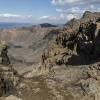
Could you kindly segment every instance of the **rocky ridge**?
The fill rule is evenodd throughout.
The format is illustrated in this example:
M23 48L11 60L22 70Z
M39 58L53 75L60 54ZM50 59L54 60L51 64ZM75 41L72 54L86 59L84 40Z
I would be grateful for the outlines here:
M78 23L80 27L73 27L75 26L67 28L66 26L58 28L57 30L53 30L48 34L43 37L52 40L47 46L47 49L45 49L42 55L42 61L34 67L32 72L24 73L23 74L24 78L22 78L18 85L17 83L16 89L18 92L10 96L8 100L12 98L26 100L77 100L99 100L100 98L100 62L99 64L100 56L100 50L99 46L100 42L99 36L100 32L100 27L99 18L96 20L82 20L84 21ZM52 37L51 32L55 37L56 35L56 38L49 38ZM33 48L32 44L29 48ZM88 15L83 15L86 16ZM10 63L5 63L8 64Z
M100 25L99 20L95 21L96 20L86 20L88 21L83 21L80 25L78 29L72 28L71 29L65 28L65 27L60 30L59 31L57 37L53 43L45 50L42 56L42 63L36 67L37 68L33 70L33 72L26 75L24 76L27 77L32 75L32 78L35 74L35 76L48 74L48 77L54 79L58 80L62 83L65 89L64 91L62 87L61 86L60 90L62 89L65 93L66 91L66 96L63 95L65 94L61 94L61 91L57 90L59 91L57 95L56 96L56 100L78 100L76 99L82 100L86 99L87 100L99 100L100 98L100 93L99 95L100 89L100 72L99 70L100 50L99 46L100 42L100 36L99 38L100 32ZM58 83L55 84L59 87ZM52 87L55 88L56 88L56 86ZM58 94L60 93L61 95ZM69 90L69 94L68 92ZM80 94L79 92L80 90Z

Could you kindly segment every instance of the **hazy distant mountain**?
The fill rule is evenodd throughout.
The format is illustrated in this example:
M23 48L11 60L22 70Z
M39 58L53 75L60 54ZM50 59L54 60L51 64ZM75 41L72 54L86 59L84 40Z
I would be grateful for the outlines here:
M56 26L48 23L44 23L39 25L43 28L44 26L44 28L49 27L58 27Z

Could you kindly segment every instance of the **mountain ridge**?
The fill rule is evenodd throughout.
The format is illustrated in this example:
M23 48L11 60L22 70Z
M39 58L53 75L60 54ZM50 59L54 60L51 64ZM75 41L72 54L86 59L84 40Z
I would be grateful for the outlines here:
M8 58L12 61L13 59L13 65L16 65L15 69L24 77L19 82L16 87L17 93L16 97L19 97L24 100L57 100L99 100L100 98L100 24L99 20L100 21L99 17L97 13L93 13L93 14L87 11L88 12L85 12L82 18L77 20L75 18L70 21L65 25L60 27L45 27L45 23L42 28L40 25L36 26L26 27L22 27L22 28L15 31L15 33L19 35L18 40L11 40L12 44L9 44L9 50L8 54L9 54L14 57ZM13 30L3 30L2 35L3 33L3 39L6 39L6 32L8 31L8 34L11 34L9 37L13 34L14 34L14 30L12 33L9 33ZM14 43L19 42L19 44L17 45ZM20 47L20 43L22 43L22 47ZM27 38L28 36L33 37L31 38ZM15 96L16 93L11 93ZM87 18L87 16L89 16L92 18ZM14 96L11 96L7 98L11 98ZM32 64L29 64L31 60ZM6 40L9 41L9 39ZM25 64L26 66L23 65Z

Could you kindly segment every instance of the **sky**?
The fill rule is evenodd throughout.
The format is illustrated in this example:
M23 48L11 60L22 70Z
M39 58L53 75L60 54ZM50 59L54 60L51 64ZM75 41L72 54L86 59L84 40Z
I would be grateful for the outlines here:
M84 12L87 11L96 12L100 12L100 0L0 0L0 22L10 22L27 23L56 23L63 24L72 19L73 18L77 18L77 19L81 18Z

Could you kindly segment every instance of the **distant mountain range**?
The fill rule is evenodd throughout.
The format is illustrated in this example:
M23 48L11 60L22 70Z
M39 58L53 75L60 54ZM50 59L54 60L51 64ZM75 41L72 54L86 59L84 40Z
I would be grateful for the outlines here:
M8 28L12 28L17 27L26 26L37 25L39 23L12 23L8 22L10 23L4 23L6 22L2 23L4 22L0 22L0 29ZM55 24L57 23L53 24L52 27L54 26L63 26L65 24ZM45 25L43 26L47 26L47 24L48 24L48 27L51 27L51 24L50 24L46 23L44 24L40 24L41 26Z

